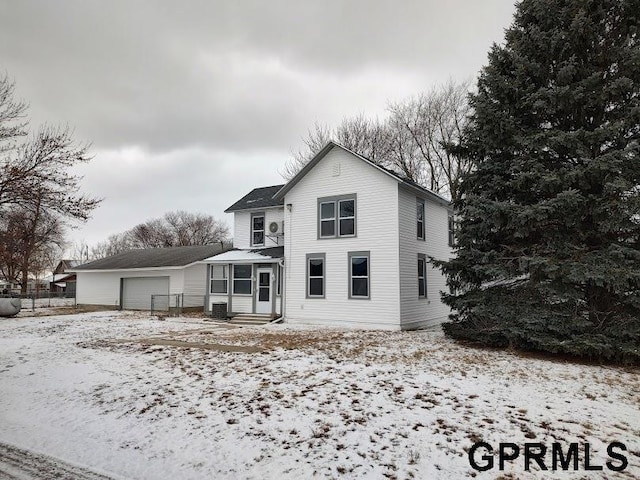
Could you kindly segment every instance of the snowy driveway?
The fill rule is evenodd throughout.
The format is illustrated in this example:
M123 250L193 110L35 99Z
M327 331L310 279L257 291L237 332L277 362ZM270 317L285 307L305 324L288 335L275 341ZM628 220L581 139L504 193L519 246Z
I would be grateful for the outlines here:
M564 472L562 478L640 478L640 381L637 369L580 365L522 357L508 352L470 349L455 344L436 332L370 332L282 327L228 329L186 319L156 320L140 314L105 312L64 316L10 319L0 321L0 442L46 454L118 479L299 478L460 478L472 475L485 479L510 474L517 478L550 478L550 472L523 472L522 460L507 463L504 473L494 469L482 474L470 468L467 451L479 439L497 447L499 442L590 443L593 464L605 465L607 445L614 440L626 444L629 465L624 471Z

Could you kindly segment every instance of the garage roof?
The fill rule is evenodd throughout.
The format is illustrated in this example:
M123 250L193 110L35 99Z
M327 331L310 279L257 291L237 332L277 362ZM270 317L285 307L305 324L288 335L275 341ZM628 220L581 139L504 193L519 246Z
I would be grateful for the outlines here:
M219 244L214 245L175 247L164 248L140 249L133 250L80 265L72 269L72 271L93 270L106 270L139 268L162 267L177 267L189 265L230 249L230 247L224 247Z

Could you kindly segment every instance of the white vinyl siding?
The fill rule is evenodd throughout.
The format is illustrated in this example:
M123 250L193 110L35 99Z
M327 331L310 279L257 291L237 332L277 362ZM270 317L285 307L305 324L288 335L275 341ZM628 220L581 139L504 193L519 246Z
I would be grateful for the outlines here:
M285 314L287 323L299 323L353 326L394 329L400 329L399 284L398 261L399 257L397 207L397 181L342 149L335 147L286 194L285 204L292 204L291 211L286 210L285 279ZM357 195L356 220L356 236L318 239L318 200L327 197L343 197L352 194ZM371 261L369 268L370 281L369 287L370 301L355 301L349 298L349 263L348 252L370 251ZM325 299L306 299L306 254L325 251Z
M448 217L449 212L446 207L425 197L425 240L418 239L416 235L416 196L414 192L400 185L398 187L400 238L399 252L400 256L400 302L402 327L407 329L432 326L446 320L451 310L440 301L440 291L446 291L445 277L426 260L425 267L426 298L419 298L419 282L416 263L418 254L445 260L452 256L451 250L447 244Z
M284 237L281 233L282 223L284 219L284 207L275 207L273 208L255 210L254 213L260 212L264 212L265 219L264 224L265 231L264 248L280 246L284 246ZM254 248L251 243L251 221L252 211L241 211L239 212L234 212L234 218L233 247L241 249L249 249ZM278 223L279 229L278 234L272 234L269 229L270 225L274 222Z

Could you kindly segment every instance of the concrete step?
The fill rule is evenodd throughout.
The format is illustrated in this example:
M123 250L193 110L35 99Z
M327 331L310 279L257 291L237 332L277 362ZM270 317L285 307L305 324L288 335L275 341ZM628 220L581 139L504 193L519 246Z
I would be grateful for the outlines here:
M237 325L263 325L269 323L272 319L270 315L250 314L241 314L235 316L231 319L229 323Z

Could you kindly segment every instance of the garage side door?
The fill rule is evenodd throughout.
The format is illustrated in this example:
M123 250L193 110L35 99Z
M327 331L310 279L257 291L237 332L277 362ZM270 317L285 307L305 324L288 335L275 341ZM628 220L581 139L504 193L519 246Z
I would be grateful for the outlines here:
M151 306L151 295L169 295L169 277L138 277L136 278L123 278L123 294L122 305L124 309L139 310L150 310ZM163 298L162 303L167 303Z

